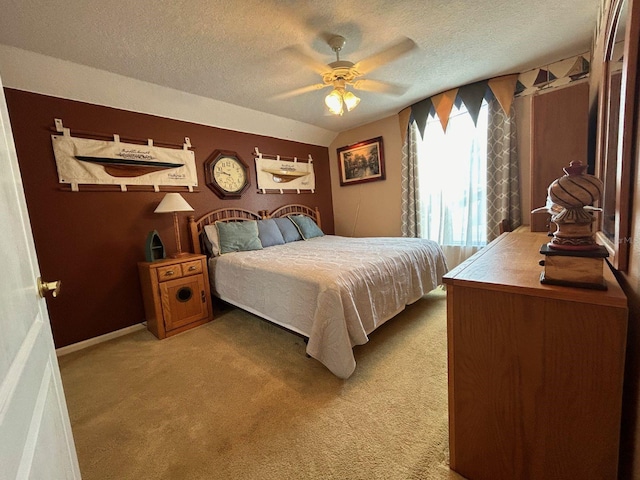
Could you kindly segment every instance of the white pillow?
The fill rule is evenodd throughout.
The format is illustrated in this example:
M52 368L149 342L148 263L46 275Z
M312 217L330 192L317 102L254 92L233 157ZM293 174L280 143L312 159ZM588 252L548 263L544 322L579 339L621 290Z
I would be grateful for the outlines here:
M203 239L208 252L212 256L216 256L220 255L219 238L218 231L215 224L204 225L204 232Z

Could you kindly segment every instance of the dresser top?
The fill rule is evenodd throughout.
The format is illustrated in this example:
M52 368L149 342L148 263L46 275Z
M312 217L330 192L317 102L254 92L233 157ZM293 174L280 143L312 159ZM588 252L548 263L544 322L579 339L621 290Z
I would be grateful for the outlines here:
M627 299L605 261L604 263L604 278L608 287L606 291L542 284L539 279L544 268L538 264L545 257L539 253L541 246L548 242L549 238L546 233L530 232L513 232L503 234L486 247L446 274L443 282L448 285L460 285L570 301L613 306L623 308L627 308Z

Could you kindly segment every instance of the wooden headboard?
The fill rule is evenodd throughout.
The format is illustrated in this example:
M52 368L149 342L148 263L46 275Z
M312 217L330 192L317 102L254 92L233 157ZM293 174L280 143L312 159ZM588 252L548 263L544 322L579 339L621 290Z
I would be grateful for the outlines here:
M277 218L284 217L290 215L305 215L311 217L320 228L322 228L321 223L320 213L318 207L312 208L304 205L298 204L290 204L278 208L270 213L266 215L266 218Z
M213 224L218 221L228 222L234 221L257 220L271 218L278 218L285 217L289 215L305 215L311 217L321 229L320 211L317 207L313 208L299 204L290 204L278 208L270 213L266 210L262 210L258 213L239 208L225 208L212 211L197 219L193 216L189 216L189 234L191 239L191 243L194 253L201 254L204 250L201 241L201 233L206 225Z

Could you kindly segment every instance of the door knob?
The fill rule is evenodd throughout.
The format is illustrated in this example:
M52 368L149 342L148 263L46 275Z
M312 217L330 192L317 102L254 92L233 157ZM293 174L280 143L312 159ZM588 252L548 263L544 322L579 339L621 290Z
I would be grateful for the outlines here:
M49 292L51 292L53 297L57 297L60 291L61 286L61 282L60 280L52 282L43 282L41 278L42 277L38 277L37 282L39 295L43 298Z

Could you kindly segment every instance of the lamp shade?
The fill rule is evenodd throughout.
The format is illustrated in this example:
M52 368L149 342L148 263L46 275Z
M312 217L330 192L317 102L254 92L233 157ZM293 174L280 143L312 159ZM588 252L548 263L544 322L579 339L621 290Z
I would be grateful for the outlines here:
M154 211L154 213L168 213L184 211L193 211L193 209L179 193L167 193L160 203Z

